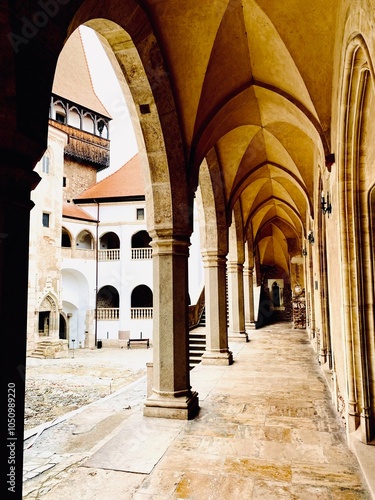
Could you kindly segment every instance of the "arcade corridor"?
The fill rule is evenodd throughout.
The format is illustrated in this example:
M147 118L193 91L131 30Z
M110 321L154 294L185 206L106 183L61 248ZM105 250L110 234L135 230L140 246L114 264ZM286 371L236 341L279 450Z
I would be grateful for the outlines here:
M371 498L363 480L356 459L345 443L345 431L331 405L330 394L304 330L295 330L285 323L254 331L250 336L250 343L231 343L235 362L231 367L198 365L191 373L192 382L199 392L201 407L199 416L191 422L148 418L141 415L144 396L139 388L145 381L114 397L44 432L25 456L25 467L34 462L46 466L61 456L61 462L24 484L25 499L63 500L73 498L102 500L132 498L142 500L153 498L226 499L230 498L251 499L366 499ZM129 401L133 401L131 411L123 411ZM374 455L375 448L360 444ZM134 405L136 393L140 400Z

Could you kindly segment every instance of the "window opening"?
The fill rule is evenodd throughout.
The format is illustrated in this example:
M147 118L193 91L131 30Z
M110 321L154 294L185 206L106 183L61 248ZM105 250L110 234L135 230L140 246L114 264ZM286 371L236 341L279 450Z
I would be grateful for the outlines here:
M43 213L42 220L43 227L49 227L50 223L50 214L46 213Z
M136 216L137 220L144 220L144 208L137 208L136 211Z

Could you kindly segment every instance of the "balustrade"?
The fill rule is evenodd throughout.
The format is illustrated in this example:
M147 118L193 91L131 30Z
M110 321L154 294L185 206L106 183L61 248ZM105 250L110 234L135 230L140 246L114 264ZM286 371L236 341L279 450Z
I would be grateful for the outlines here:
M98 252L98 260L101 261L110 261L119 260L120 258L120 249L100 249Z
M100 320L118 320L119 318L119 308L98 308L97 311L97 319Z
M152 257L152 248L148 247L143 247L145 248L132 248L131 259L134 260L140 260L151 259Z
M131 319L152 319L153 317L153 309L152 307L148 307L146 308L131 308Z

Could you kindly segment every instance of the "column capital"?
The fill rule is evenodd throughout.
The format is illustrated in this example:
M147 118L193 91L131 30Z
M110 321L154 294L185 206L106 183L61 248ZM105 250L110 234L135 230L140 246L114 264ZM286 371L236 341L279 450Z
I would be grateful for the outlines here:
M254 268L247 265L244 265L243 271L245 276L251 277L253 276Z
M225 255L220 255L215 252L202 252L202 260L204 268L209 267L226 267L227 263L227 260Z
M244 266L243 264L235 261L228 261L227 264L227 269L228 273L234 273L243 272Z
M189 256L190 236L188 235L181 235L175 236L171 231L167 231L161 234L155 231L151 231L150 234L152 240L150 244L153 249L153 255L181 255Z

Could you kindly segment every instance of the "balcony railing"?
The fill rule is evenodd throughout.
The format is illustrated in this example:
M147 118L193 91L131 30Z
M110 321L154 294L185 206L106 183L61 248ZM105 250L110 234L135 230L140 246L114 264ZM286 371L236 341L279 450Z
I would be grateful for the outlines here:
M134 260L140 260L151 259L152 257L152 248L148 247L143 247L145 248L132 248L131 259Z
M97 311L97 319L100 320L118 320L119 318L119 308L98 308Z
M153 310L152 306L147 308L131 308L131 319L152 319L153 317Z
M98 252L98 260L101 261L112 261L119 260L120 258L120 249L100 249Z

